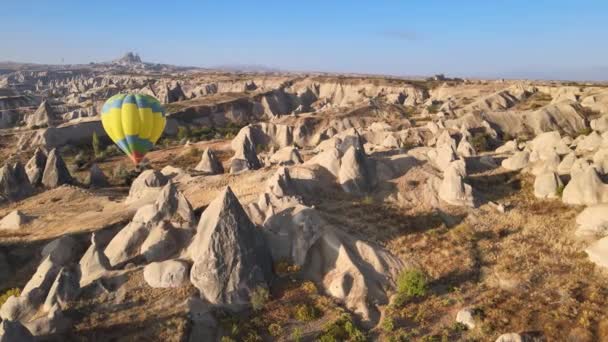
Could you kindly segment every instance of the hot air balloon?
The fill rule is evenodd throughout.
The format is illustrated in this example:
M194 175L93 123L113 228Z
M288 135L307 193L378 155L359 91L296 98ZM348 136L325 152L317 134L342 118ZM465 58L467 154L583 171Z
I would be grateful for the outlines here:
M160 137L165 127L166 121L164 114L164 110L158 100L152 96L141 94L118 94L108 99L103 106L101 116L103 128L112 140L136 165L140 163L144 156L153 146Z

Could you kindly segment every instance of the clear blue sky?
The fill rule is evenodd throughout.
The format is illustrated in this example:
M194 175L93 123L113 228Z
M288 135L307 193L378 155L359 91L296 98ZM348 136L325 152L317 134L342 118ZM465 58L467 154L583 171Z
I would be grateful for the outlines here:
M52 1L0 0L0 60L47 63L83 63L112 60L127 51L137 51L145 61L184 65L211 66L233 64L256 64L288 70L377 73L401 75L425 75L443 72L450 76L535 77L564 78L608 78L608 1L515 0L509 1L490 0L478 1L455 0L435 1L217 1Z

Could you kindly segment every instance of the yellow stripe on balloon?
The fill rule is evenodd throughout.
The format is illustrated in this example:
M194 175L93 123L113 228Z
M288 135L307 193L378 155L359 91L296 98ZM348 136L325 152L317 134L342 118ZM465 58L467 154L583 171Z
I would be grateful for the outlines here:
M136 104L130 103L122 103L122 112L121 116L122 126L125 135L137 135L139 132L140 126L139 109Z
M102 124L104 128L110 137L114 141L118 141L124 139L125 135L122 128L121 112L121 108L112 108L109 112L102 114Z
M139 116L140 122L139 137L143 139L149 139L153 132L154 126L153 113L151 108L139 108Z
M153 130L151 136L149 140L154 144L159 139L163 132L166 124L166 118L160 113L155 112L154 114L153 112L153 123L154 121Z

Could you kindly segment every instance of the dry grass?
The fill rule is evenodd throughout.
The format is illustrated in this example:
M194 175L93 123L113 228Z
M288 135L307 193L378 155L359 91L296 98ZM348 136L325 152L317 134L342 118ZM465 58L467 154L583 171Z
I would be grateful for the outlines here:
M565 330L570 340L595 341L607 337L608 317L604 309L608 304L607 274L588 261L581 245L574 239L575 219L581 208L564 206L559 200L539 200L532 195L533 179L516 173L492 171L471 176L469 181L483 198L505 203L509 209L506 213L500 213L488 205L469 211L453 208L444 209L446 214L460 223L450 228L446 226L440 215L433 211L426 212L400 207L364 197L360 198L339 194L323 197L316 206L329 222L367 240L377 242L405 260L417 262L430 277L429 289L426 296L407 300L400 306L391 308L388 312L393 328L390 332L383 331L381 335L384 340L406 337L413 339L488 341L505 332L539 331L549 340L563 340ZM456 312L464 307L473 307L477 315L478 326L470 332L455 324Z
M79 340L105 340L122 341L145 340L172 341L183 341L188 335L188 320L185 314L185 301L197 292L192 286L186 286L179 288L155 289L151 288L145 283L141 270L127 275L126 281L118 291L107 293L100 293L91 288L86 291L77 302L71 304L65 313L77 319L68 339Z
M513 109L514 110L524 111L529 110L536 110L541 108L549 104L552 100L551 95L541 92L535 92L530 96L526 99L517 104Z
M226 312L218 316L222 330L222 335L229 337L237 341L254 340L255 336L266 341L290 341L294 331L298 331L307 339L315 339L325 332L328 326L339 320L345 311L336 301L327 296L318 294L315 285L309 282L302 282L291 276L282 277L273 287L271 299L260 310L247 312L238 315Z

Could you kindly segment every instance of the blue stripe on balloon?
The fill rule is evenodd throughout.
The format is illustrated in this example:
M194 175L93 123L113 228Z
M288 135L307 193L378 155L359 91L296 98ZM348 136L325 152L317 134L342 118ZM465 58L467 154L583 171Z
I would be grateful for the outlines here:
M105 103L102 108L102 115L109 113L111 109L116 108L120 109L124 103L136 104L140 108L151 108L152 112L161 113L162 116L164 116L165 112L161 104L154 97L145 95L137 94L120 94L123 95L114 100Z
M144 153L152 148L153 146L152 142L146 139L143 139L136 135L127 135L125 138L117 142L117 144L124 152L123 146L125 146L129 152L126 153L129 154L137 149L140 153Z
M102 109L102 115L110 111L110 109L115 108L121 108L124 96L125 95L123 95L114 100L106 102L103 106Z
M137 104L136 99L136 98L133 94L129 94L124 98L122 103L125 104L123 103Z
M155 112L159 112L163 117L165 114L165 112L161 105L158 101L153 101L151 104L152 111Z
M130 150L125 139L123 139L115 143L118 145L118 146L125 154L130 155Z

